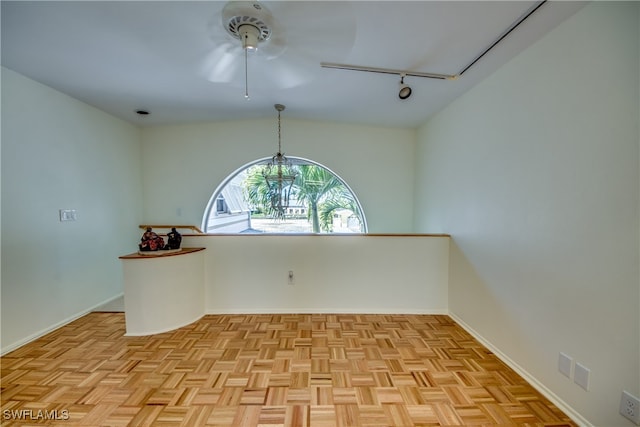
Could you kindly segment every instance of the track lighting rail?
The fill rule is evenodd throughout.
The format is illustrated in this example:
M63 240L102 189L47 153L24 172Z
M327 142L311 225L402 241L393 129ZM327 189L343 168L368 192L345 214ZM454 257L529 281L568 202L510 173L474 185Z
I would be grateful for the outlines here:
M335 63L321 62L321 67L328 68L377 73L390 74L405 76L423 77L428 78L444 80L454 80L458 78L473 66L490 51L542 6L548 0L542 0L537 3L521 16L490 45L476 57L458 73L454 75L421 72L406 70L361 66Z
M473 60L458 73L459 77L463 74L470 68L474 65L483 57L497 45L506 37L535 12L544 4L548 1L546 0L541 0L526 12L505 31L486 49Z
M321 62L321 67L326 68L341 69L345 70L358 71L398 75L403 76L410 76L446 80L456 79L457 75L451 75L404 70L383 68L371 67L343 64L335 63Z

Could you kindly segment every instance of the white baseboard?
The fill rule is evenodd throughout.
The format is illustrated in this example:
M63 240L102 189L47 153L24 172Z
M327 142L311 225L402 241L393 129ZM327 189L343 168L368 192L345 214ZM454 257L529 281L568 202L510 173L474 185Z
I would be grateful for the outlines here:
M122 294L118 297L115 297L104 303L96 307L94 307L92 311L99 312L124 312L124 294Z
M4 356L6 354L19 348L20 347L41 337L93 311L97 308L109 303L123 296L125 294L121 293L113 297L103 301L87 309L73 315L57 323L24 338L1 349L0 352L0 356Z
M586 427L595 427L570 406L549 389L542 383L493 345L480 334L472 328L461 319L453 313L449 312L449 316L464 329L482 344L490 350L503 362L521 376L538 391L542 394L561 410L575 422L581 426Z

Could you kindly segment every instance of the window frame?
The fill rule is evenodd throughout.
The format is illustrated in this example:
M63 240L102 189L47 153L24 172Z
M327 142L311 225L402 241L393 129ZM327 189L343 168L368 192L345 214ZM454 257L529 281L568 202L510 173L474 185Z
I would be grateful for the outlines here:
M238 168L226 177L215 189L208 201L205 209L201 224L201 230L208 234L225 234L232 235L241 233L207 233L208 220L213 210L217 209L217 200L221 194L222 190L239 174L243 171L253 166L267 163L273 159L270 157L265 157L247 163ZM354 234L368 234L368 225L364 210L356 194L346 181L332 170L324 165L309 159L295 156L286 156L295 164L311 164L325 169L338 179L352 195L359 210L363 232ZM333 233L313 233L309 232L304 234L322 234L330 235ZM263 233L266 234L274 234L272 233ZM301 234L299 233L290 233L293 234Z

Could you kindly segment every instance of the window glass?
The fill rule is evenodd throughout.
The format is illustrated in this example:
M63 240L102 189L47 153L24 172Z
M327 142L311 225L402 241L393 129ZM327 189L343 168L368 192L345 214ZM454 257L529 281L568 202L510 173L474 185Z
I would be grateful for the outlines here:
M306 159L290 158L292 162L291 170L283 171L283 175L292 177L291 182L266 174L265 169L269 159L262 159L244 166L226 178L214 192L206 209L203 219L203 230L207 233L366 233L367 229L364 213L356 196L343 180L324 166Z

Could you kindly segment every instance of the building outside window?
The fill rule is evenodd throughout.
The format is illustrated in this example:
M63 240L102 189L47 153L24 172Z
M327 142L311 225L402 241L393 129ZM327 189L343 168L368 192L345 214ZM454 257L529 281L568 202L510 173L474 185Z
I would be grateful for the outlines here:
M275 215L269 202L268 189L263 174L267 159L258 160L242 167L227 177L215 190L206 209L203 219L203 230L207 233L366 233L367 229L364 213L358 199L348 185L334 173L322 165L306 159L292 158L296 176L286 208L281 210L279 215Z

